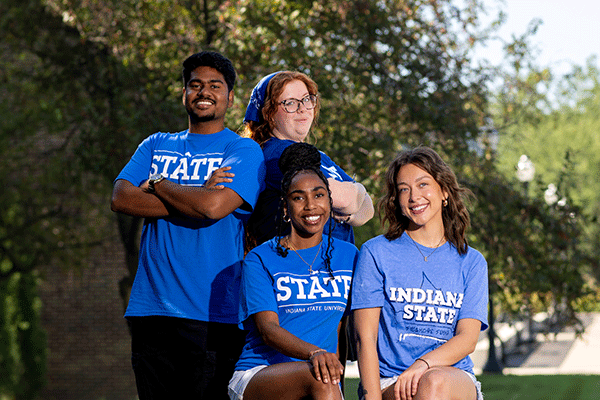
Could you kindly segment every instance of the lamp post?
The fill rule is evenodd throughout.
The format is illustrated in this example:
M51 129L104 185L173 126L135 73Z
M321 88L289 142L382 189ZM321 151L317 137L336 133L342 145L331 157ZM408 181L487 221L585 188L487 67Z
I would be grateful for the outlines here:
M517 164L517 172L516 170L517 179L522 183L525 197L526 195L527 197L529 184L533 180L535 173L535 166L526 154L521 155ZM531 307L527 298L528 307L527 312L528 339L523 340L519 331L517 333L518 337L517 337L519 344L526 343L530 343L534 341L533 326L533 317Z
M564 197L559 200L558 191L558 189L556 185L552 183L550 183L544 193L544 198L546 203L550 206L556 204L561 207L564 207L567 203L567 201L565 197Z
M489 323L488 332L488 357L486 363L483 368L483 372L490 373L498 374L502 374L503 370L502 364L497 356L496 343L495 344L496 336L494 324L495 313L494 312L493 298L491 295L489 299L488 312L488 319Z
M517 164L517 173L516 171L517 179L522 182L524 189L526 195L529 184L533 179L535 174L535 167L533 163L526 154L521 155Z

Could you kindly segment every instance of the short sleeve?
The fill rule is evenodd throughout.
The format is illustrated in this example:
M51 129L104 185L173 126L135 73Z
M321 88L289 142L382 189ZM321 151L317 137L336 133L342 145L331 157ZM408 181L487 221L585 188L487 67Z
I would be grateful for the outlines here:
M351 295L351 310L367 308L380 307L384 306L383 279L383 275L377 265L375 258L370 249L367 242L362 247L360 251L353 279Z
M273 287L273 279L264 265L262 257L253 250L246 257L242 265L240 298L239 321L246 327L246 320L252 315L262 311L272 311L277 313L278 309L275 295Z
M227 153L220 167L231 167L230 171L236 175L231 183L223 183L223 185L233 190L248 204L254 209L260 192L264 189L265 181L265 165L263 153L258 144L251 139L243 138L236 142Z
M487 329L488 325L487 315L489 294L488 283L488 276L487 263L483 255L470 247L468 252L473 252L473 261L463 277L465 281L465 290L464 297L465 301L457 319L469 318L476 319L482 322L481 331Z
M332 178L342 182L354 182L354 179L351 177L340 167L328 156L324 152L320 151L321 155L321 169L327 177Z
M152 143L156 136L156 134L148 137L140 143L129 161L120 173L115 180L115 182L120 179L127 180L135 186L139 186L143 181L149 178L152 162Z

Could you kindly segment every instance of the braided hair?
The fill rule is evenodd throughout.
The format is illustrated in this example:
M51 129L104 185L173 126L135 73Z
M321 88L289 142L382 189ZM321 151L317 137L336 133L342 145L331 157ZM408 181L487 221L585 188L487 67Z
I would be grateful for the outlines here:
M319 177L325 185L329 196L330 212L329 219L333 218L333 209L331 192L329 186L328 180L320 169L321 161L321 154L315 146L302 142L297 142L287 147L282 153L279 159L279 168L283 174L283 178L281 184L281 196L277 219L277 252L281 257L286 257L288 253L288 249L282 246L280 243L285 231L287 230L289 222L284 220L284 211L286 207L286 197L294 177L301 173L313 173ZM329 223L327 233L328 241L324 257L324 262L327 269L333 279L333 273L331 267L331 256L333 248L332 230L333 224Z

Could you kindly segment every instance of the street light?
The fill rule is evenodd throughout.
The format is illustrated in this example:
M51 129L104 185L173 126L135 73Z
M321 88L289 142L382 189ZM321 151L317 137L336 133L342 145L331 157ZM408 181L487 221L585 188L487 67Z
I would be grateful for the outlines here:
M519 181L523 183L524 189L527 194L527 190L529 183L533 180L535 173L535 167L533 163L526 154L521 155L517 164L517 170L516 174Z
M564 197L559 200L558 191L558 190L555 184L551 183L550 183L544 193L544 198L546 203L550 206L556 204L561 207L565 206L567 202L566 198Z
M535 173L535 165L526 154L521 155L517 164L517 178L523 185L524 194L527 195L529 183L533 180ZM529 299L526 299L527 303L527 316L528 338L524 340L521 336L521 332L517 331L517 337L519 344L534 342L533 323L533 317L530 302L529 304Z
M546 203L551 206L551 205L555 204L558 200L557 188L555 184L551 183L550 183L544 193L544 198Z

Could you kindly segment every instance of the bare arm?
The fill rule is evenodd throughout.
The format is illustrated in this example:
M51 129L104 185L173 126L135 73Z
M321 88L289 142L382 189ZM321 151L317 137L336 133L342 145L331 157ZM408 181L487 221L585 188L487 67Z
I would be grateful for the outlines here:
M154 195L145 191L140 187L135 186L127 180L120 179L115 182L112 194L111 203L111 210L114 211L138 217L166 217L170 214L166 204Z
M299 359L308 360L313 365L316 378L326 383L330 382L334 384L339 383L343 372L343 368L336 354L324 351L318 352L318 347L299 338L280 326L278 317L276 313L271 311L264 311L253 314L254 321L263 340L267 345L288 356Z
M201 187L195 187L183 186L165 179L155 186L155 193L147 193L147 181L138 187L125 180L118 180L115 184L110 208L114 211L140 217L166 217L176 212L188 217L200 219L221 219L243 205L244 201L236 192L228 188L220 189L212 189Z
M341 182L329 177L328 180L332 194L332 201L334 210L344 221L352 226L358 226L362 225L372 218L374 214L374 209L371 197L367 192L365 187L361 184L356 182ZM346 216L345 220L342 216Z
M355 336L359 372L365 395L365 400L379 400L383 397L380 386L379 363L377 348L377 343L381 308L367 308L353 311L353 318L355 330Z
M421 356L421 360L417 360L407 369L400 375L394 387L395 400L409 399L416 395L419 381L424 373L430 368L437 367L451 366L473 352L475 349L479 335L481 326L481 321L474 319L462 319L457 322L456 334L444 344L432 351Z
M481 328L481 321L474 319L467 318L457 321L456 334L444 344L432 351L420 357L428 362L430 367L439 366L451 366L475 351Z
M232 170L230 166L222 167L214 171L204 185L205 188L212 189L222 189L226 187L220 183L227 182L232 182L235 174L226 171Z
M346 221L346 223L353 227L362 226L372 218L374 214L374 208L372 200L369 194L366 192L363 201L358 211L350 215L350 216Z

